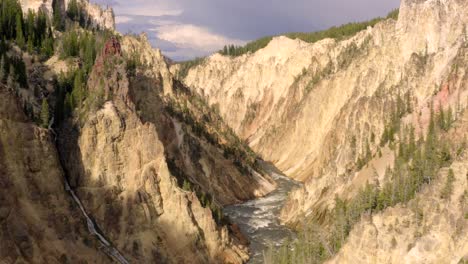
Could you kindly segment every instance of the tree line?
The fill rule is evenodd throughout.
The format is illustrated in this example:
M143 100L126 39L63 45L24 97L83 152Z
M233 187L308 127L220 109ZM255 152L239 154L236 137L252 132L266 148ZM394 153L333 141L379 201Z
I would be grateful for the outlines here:
M41 10L36 14L33 10L28 10L26 17L24 19L21 6L17 0L1 0L0 17L0 33L3 41L13 41L22 49L27 49L28 53L37 52L49 58L53 53L54 49L53 45L54 41L51 27L47 20L46 14Z
M307 33L301 32L297 32L282 34L285 36L292 39L299 39L309 43L314 43L326 38L341 39L350 37L370 26L371 27L384 20L389 19L397 19L399 14L399 10L395 9L388 14L385 18L376 18L365 22L349 23L336 27L332 27L326 30ZM250 52L253 53L267 46L273 38L275 36L267 36L248 43L244 46L228 45L224 46L222 50L217 52L223 55L236 57Z

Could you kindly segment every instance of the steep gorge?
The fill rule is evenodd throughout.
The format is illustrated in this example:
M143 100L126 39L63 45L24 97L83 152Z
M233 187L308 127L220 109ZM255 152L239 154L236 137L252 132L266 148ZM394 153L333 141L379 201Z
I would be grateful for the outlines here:
M326 227L334 218L335 197L352 200L367 183L382 187L390 180L387 171L393 168L398 149L394 143L388 144L388 132L395 121L401 128L413 126L418 139L424 139L431 117L431 107L439 115L440 109L453 111L457 125L462 127L468 101L467 68L467 40L468 6L466 1L451 0L437 1L418 1L402 0L398 19L387 19L346 39L324 39L313 44L281 36L273 38L266 47L255 52L233 57L215 54L188 70L183 80L190 87L204 96L209 103L219 110L226 122L266 160L270 160L290 177L303 181L304 187L292 192L280 216L285 224L301 228L311 220ZM408 241L414 241L412 246L405 244L407 252L390 250L383 241L392 241L392 236L399 237L393 229L380 237L382 226L372 228L373 222L360 221L336 259L336 263L398 263L405 254L408 261L438 263L447 255L454 255L452 261L457 261L467 254L467 242L460 236L468 226L462 207L446 208L455 212L450 221L457 222L457 233L428 220L422 236L415 235ZM463 177L467 174L460 167L468 162L463 155L453 162L460 191L454 200L462 202L467 187ZM406 212L392 208L382 211L382 217L403 219ZM429 254L428 241L450 246L442 248L438 253ZM424 209L425 219L438 219L440 212ZM458 137L450 138L449 143L461 139L458 146L462 146L467 131L462 129ZM420 191L419 199L436 196L436 191ZM176 64L171 70L177 75L182 68ZM402 140L402 132L397 132L395 140ZM446 178L446 167L439 174ZM432 182L428 188L437 189ZM448 241L442 238L452 236Z
M266 159L272 161L289 176L306 182L306 187L292 194L289 205L284 209L283 218L285 222L294 222L302 215L312 213L312 209L327 208L335 194L347 195L367 181L376 180L365 173L360 173L355 161L365 155L367 144L374 156L379 150L380 138L390 118L391 110L398 98L404 98L414 110L404 118L406 124L412 123L419 133L426 127L429 116L428 102L434 101L438 110L440 98L444 107L451 107L459 113L467 106L466 67L466 50L467 42L466 29L468 8L465 1L402 1L398 20L388 19L349 38L342 40L327 39L311 44L283 37L276 37L264 49L238 57L232 57L216 54L208 58L200 65L189 70L184 82L195 90L204 95L209 103L219 108L221 114L229 125L244 138L249 141L250 146ZM376 166L377 174L382 178L386 166ZM178 72L175 65L172 72Z
M109 38L97 57L85 85L81 87L63 102L56 79L62 78L61 71L72 72L83 62L78 58L64 58L59 49L49 61L44 61L40 56L22 51L12 40L2 44L2 56L16 57L24 62L28 85L19 87L9 76L6 87L1 79L1 142L0 169L4 190L1 194L1 221L2 231L1 260L11 264L21 261L36 263L78 262L91 263L107 263L113 261L105 253L109 250L118 250L128 263L244 263L249 259L248 248L237 228L222 213L222 207L265 195L275 189L275 183L258 164L258 158L199 96L174 79L161 52L152 48L145 36L121 36L109 30L101 36ZM78 38L104 27L113 30L113 16L111 24L88 24L88 29L66 18L66 30L79 31ZM47 12L48 2L22 1L23 8L36 8ZM88 1L78 3L91 18L102 19L102 10L94 14L88 7ZM103 240L88 232L89 223L84 214L89 217ZM61 45L62 32L55 31L57 47ZM49 103L50 113L63 111L64 120L56 116L49 117ZM46 124L50 122L48 128L39 128L34 122ZM111 243L109 248L101 246L99 240ZM71 186L73 197L67 191Z
M382 189L384 184L392 181L387 172L395 162L402 133L391 134L395 141L387 140L392 121L403 127L412 125L420 141L426 136L432 112L450 108L454 114L453 127L445 132L440 139L454 144L459 150L455 158L437 172L439 176L419 190L414 198L370 215L361 215L339 252L332 252L331 263L397 263L401 261L419 263L457 262L468 255L467 228L467 155L465 150L467 127L468 4L462 0L402 0L398 19L388 19L345 39L326 39L313 43L276 36L264 49L237 57L214 55L190 70L183 80L176 79L180 65L171 65L159 50L152 48L146 36L121 36L113 32L97 58L87 79L84 96L65 120L57 120L48 129L37 126L41 101L56 102L55 80L63 69L71 70L81 63L79 57L65 61L56 54L46 63L12 45L11 52L26 62L29 87L11 87L0 82L0 207L0 262L56 263L60 262L107 263L113 261L105 253L97 238L88 232L86 220L67 192L66 179L100 232L131 263L245 263L249 258L248 245L236 226L224 216L221 208L267 195L277 187L246 142L266 160L271 161L289 176L305 183L291 194L281 213L282 222L299 229L312 220L329 229L337 197L351 201L368 182ZM80 4L91 20L93 30L114 28L113 10L100 8L82 0ZM52 1L21 1L23 9L42 9L52 18ZM455 187L450 197L440 197L451 169L454 174ZM29 106L33 109L28 118L25 113ZM61 1L64 11L68 1ZM59 39L63 32L53 33Z
M179 95L184 87L175 85L160 53L151 49L145 38L123 37L123 52L117 39L107 42L101 56L97 60L88 82L90 95L74 118L65 124L60 139L61 152L71 185L77 192L84 204L104 232L131 262L149 261L202 263L207 262L225 262L240 263L248 258L244 247L230 237L227 226L218 227L212 215L212 210L228 204L264 195L274 188L274 184L267 178L247 167L249 174L242 173L231 160L225 158L217 147L194 134L193 127L171 116L167 111L170 100L188 100ZM127 48L140 55L145 62L132 78L127 78L124 54ZM193 191L180 189L181 183L177 176L201 188L195 191L210 196L207 209L201 204ZM140 47L144 47L147 54L141 52ZM98 107L104 102L103 108Z
M3 263L27 262L32 263L47 263L93 261L105 263L111 261L106 255L99 251L99 242L86 230L86 221L82 218L78 208L74 206L72 199L68 195L65 190L64 174L60 164L53 140L53 134L29 121L25 115L13 92L1 83L0 88L0 182L2 190L0 194L0 223L1 229L0 258Z

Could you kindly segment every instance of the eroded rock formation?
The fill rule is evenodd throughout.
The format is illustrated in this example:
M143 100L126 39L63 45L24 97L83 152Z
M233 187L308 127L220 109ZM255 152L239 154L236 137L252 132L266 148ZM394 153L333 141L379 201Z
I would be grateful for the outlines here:
M137 47L144 47L148 50L131 50L145 57L138 59L146 64L131 77L127 79L127 66L118 41L115 37L107 43L97 60L88 82L89 96L72 122L64 125L60 135L61 152L71 185L76 190L84 205L103 231L130 262L197 263L242 263L248 259L247 249L232 236L227 226L219 225L215 222L215 209L223 205L253 198L271 191L274 187L270 180L249 167L247 173L240 170L233 162L223 156L220 146L201 138L194 131L194 125L171 115L173 104L184 102L196 121L195 111L209 111L193 104L185 96L188 88L175 84L160 53L151 49L145 39L124 37L122 48L128 55L128 50ZM202 198L203 207L195 192L210 195L208 207ZM182 180L189 182L198 190L181 190ZM231 139L220 136L228 145ZM206 121L207 127L201 129L209 129L210 122ZM169 97L164 96L165 89Z
M432 96L438 94L447 97L445 105L461 111L467 103L466 67L458 67L466 63L467 36L466 31L468 7L465 1L402 1L398 20L389 19L344 40L325 39L312 44L277 36L264 49L238 57L228 57L215 54L200 65L190 70L183 82L205 96L210 104L219 107L221 115L231 127L250 143L251 147L292 177L306 182L306 187L294 193L283 213L283 221L294 222L300 215L314 213L319 208L328 207L335 194L347 195L367 181L375 180L373 171L362 176L354 165L357 159L366 152L366 143L372 152L376 153L393 104L398 96L408 95L410 103L416 111L406 117L408 123L412 123L419 132L426 126L429 115L428 104L433 101L438 109L438 100ZM383 176L385 166L376 166L377 175ZM386 165L392 162L383 161Z
M115 17L113 9L111 7L107 7L104 9L100 6L96 4L92 3L88 0L77 0L78 5L80 6L83 13L86 17L85 19L87 22L88 18L93 27L98 27L103 29L115 30ZM29 9L37 13L41 10L52 20L54 10L53 9L53 0L19 0L22 7L24 13L28 12ZM60 12L64 15L68 7L70 0L56 0L59 1Z
M99 250L99 244L95 237L90 235L86 227L86 222L65 189L63 173L54 143L54 135L45 129L38 127L27 119L15 95L4 85L0 84L0 223L0 260L5 263L17 263L21 262L36 263L82 262L84 261L106 263L112 262L107 256Z

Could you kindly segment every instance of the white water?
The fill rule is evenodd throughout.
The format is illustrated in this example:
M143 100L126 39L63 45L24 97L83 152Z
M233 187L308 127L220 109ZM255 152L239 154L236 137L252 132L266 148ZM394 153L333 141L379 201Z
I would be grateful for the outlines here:
M71 195L73 198L75 202L79 207L83 215L86 219L89 232L97 237L103 247L102 250L107 254L112 257L117 261L122 264L129 264L129 263L121 254L116 248L112 246L110 242L100 233L98 232L94 223L86 212L86 211L80 200L73 190L71 188L68 182L66 181L65 180L65 185L66 189Z
M251 258L249 262L253 264L259 263L263 263L263 251L267 249L270 245L279 246L288 238L294 237L294 233L285 226L280 225L278 217L281 209L285 202L290 191L294 188L300 186L298 183L278 173L270 165L265 165L266 169L278 184L278 188L267 196L238 205L226 207L224 211L234 223L238 224L244 234L248 237L250 242Z

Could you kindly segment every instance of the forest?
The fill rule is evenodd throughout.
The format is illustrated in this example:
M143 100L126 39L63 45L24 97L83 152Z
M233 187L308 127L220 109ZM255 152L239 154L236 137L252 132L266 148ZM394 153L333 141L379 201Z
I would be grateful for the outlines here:
M297 32L281 34L282 35L292 39L299 39L308 43L314 43L326 38L331 38L339 40L351 37L357 33L369 27L373 27L380 22L387 19L397 19L400 11L397 9L392 11L384 18L376 18L369 21L352 23L345 24L337 27L332 27L328 29L321 31L307 33L301 32ZM249 53L253 53L267 46L269 43L275 36L267 36L250 42L243 46L227 45L218 52L223 55L235 57Z
M44 127L48 127L53 110L56 124L72 113L74 109L80 105L86 97L85 85L98 53L102 48L106 40L113 35L110 31L92 27L87 14L76 0L71 0L66 10L60 10L60 6L57 1L53 1L53 16L50 21L46 14L40 9L37 14L29 9L24 17L20 3L16 0L1 0L0 19L0 32L2 36L0 40L0 83L4 83L18 94L19 89L29 89L28 75L23 55L28 53L34 59L44 62L55 54L59 56L61 60L78 60L78 67L67 73L60 74L57 79L54 99L52 103L49 98L42 98L41 110L39 114L35 113L29 103L24 105L25 111L29 117ZM58 32L53 35L53 31Z
M334 256L345 243L354 225L358 223L363 216L372 216L388 208L401 204L406 204L415 198L417 193L430 184L438 177L438 171L442 168L450 165L452 161L465 150L468 144L455 145L446 140L446 133L452 126L455 121L451 108L435 110L431 105L430 120L426 135L416 136L414 126L401 124L401 118L412 111L411 103L406 103L403 97L398 96L392 107L389 119L382 135L380 143L381 147L388 146L393 149L395 158L393 166L387 168L384 178L389 180L384 183L371 184L367 183L354 198L346 200L336 196L334 202L334 207L326 215L328 224L324 223L324 219L310 219L301 226L297 239L286 241L279 250L272 247L265 253L265 263L321 263ZM450 169L440 196L443 199L449 199L453 191L454 173ZM371 159L381 154L380 149L373 154L368 148L364 157L359 157L356 162L359 170L368 164ZM421 217L424 217L420 209L416 207L412 209Z

